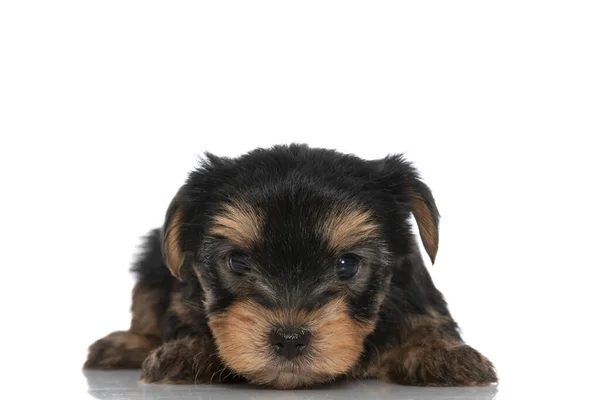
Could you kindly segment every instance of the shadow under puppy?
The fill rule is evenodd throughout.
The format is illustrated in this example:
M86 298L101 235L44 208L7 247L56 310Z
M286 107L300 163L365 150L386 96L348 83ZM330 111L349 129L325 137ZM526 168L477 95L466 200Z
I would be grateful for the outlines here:
M485 385L498 381L491 361L463 342L441 293L436 289L424 264L408 221L411 212L415 217L424 247L433 263L437 252L439 215L430 189L420 180L414 167L398 155L370 161L332 151L295 145L256 150L234 159L210 155L192 172L169 206L163 228L152 231L146 239L144 250L133 268L138 280L133 290L132 318L130 330L114 332L90 345L86 369L141 368L144 382L179 383L227 382L241 380L283 389L303 387L340 378L374 378L406 385L443 386Z

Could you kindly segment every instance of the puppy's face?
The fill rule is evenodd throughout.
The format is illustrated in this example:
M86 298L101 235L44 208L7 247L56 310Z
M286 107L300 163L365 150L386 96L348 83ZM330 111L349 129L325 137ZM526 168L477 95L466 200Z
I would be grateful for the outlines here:
M251 185L228 191L207 206L173 208L166 229L165 241L167 262L177 276L181 268L189 268L189 279L198 279L204 293L204 308L222 360L234 371L255 383L266 384L279 388L292 388L328 381L349 371L359 361L366 337L374 331L377 323L377 316L389 286L398 244L389 238L390 231L398 228L387 223L382 211L392 206L396 201L385 202L386 193L377 203L366 201L368 197L339 185L283 184L266 180L258 189Z
M303 193L303 200L290 195L256 204L240 198L223 204L211 219L195 270L206 291L206 301L209 323L222 357L233 370L258 383L265 383L284 388L325 381L347 371L356 363L361 353L365 337L374 330L377 311L382 300L389 275L389 253L380 236L380 226L368 208L353 203L335 204L322 197Z

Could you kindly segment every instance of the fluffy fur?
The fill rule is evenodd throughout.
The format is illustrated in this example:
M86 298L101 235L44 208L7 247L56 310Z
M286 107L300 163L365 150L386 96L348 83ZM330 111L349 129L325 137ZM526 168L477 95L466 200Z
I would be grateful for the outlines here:
M411 213L415 217L422 242L432 262L437 254L439 214L431 192L412 165L399 155L369 161L333 151L294 145L255 150L234 160L210 155L189 176L167 210L164 226L147 234L144 250L133 268L138 280L133 292L131 330L113 333L91 345L85 368L142 368L142 379L147 382L178 383L226 382L240 380L284 389L302 387L343 378L376 378L401 384L431 386L463 386L486 385L498 381L492 363L463 341L441 293L436 289L425 266L409 223ZM310 342L292 359L281 357L271 337L275 329L294 329L310 333ZM350 277L342 268L348 254L359 263L357 273Z

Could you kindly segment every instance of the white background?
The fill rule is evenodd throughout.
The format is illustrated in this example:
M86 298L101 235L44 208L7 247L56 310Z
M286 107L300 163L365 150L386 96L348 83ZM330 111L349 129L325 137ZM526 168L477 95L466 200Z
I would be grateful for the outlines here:
M600 131L600 12L598 2L569 1L337 2L249 2L5 1L0 4L0 244L2 260L2 363L8 376L40 379L52 371L78 371L88 344L109 331L128 328L129 291L132 283L128 268L142 234L161 223L166 206L202 152L233 156L259 146L295 142L334 148L370 159L402 152L419 167L435 195L442 215L440 250L432 274L464 332L465 339L496 363L500 375L499 398L530 398L541 393L558 396L565 390L581 390L598 376L598 206L598 139Z

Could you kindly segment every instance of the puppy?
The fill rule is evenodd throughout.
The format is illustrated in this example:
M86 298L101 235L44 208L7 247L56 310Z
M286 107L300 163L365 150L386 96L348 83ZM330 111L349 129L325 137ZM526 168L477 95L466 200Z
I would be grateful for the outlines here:
M245 381L281 389L292 389L340 379L374 378L405 385L434 386L468 386L487 385L498 381L492 362L464 342L440 292L436 289L424 264L409 224L410 213L415 217L422 243L432 263L438 248L438 211L430 189L421 181L415 168L399 154L371 162L333 151L292 145L255 150L236 159L222 158L210 154L188 178L167 209L164 226L148 234L142 254L132 268L138 279L133 291L131 329L114 332L90 345L86 369L141 368L142 381L162 383L199 383Z

